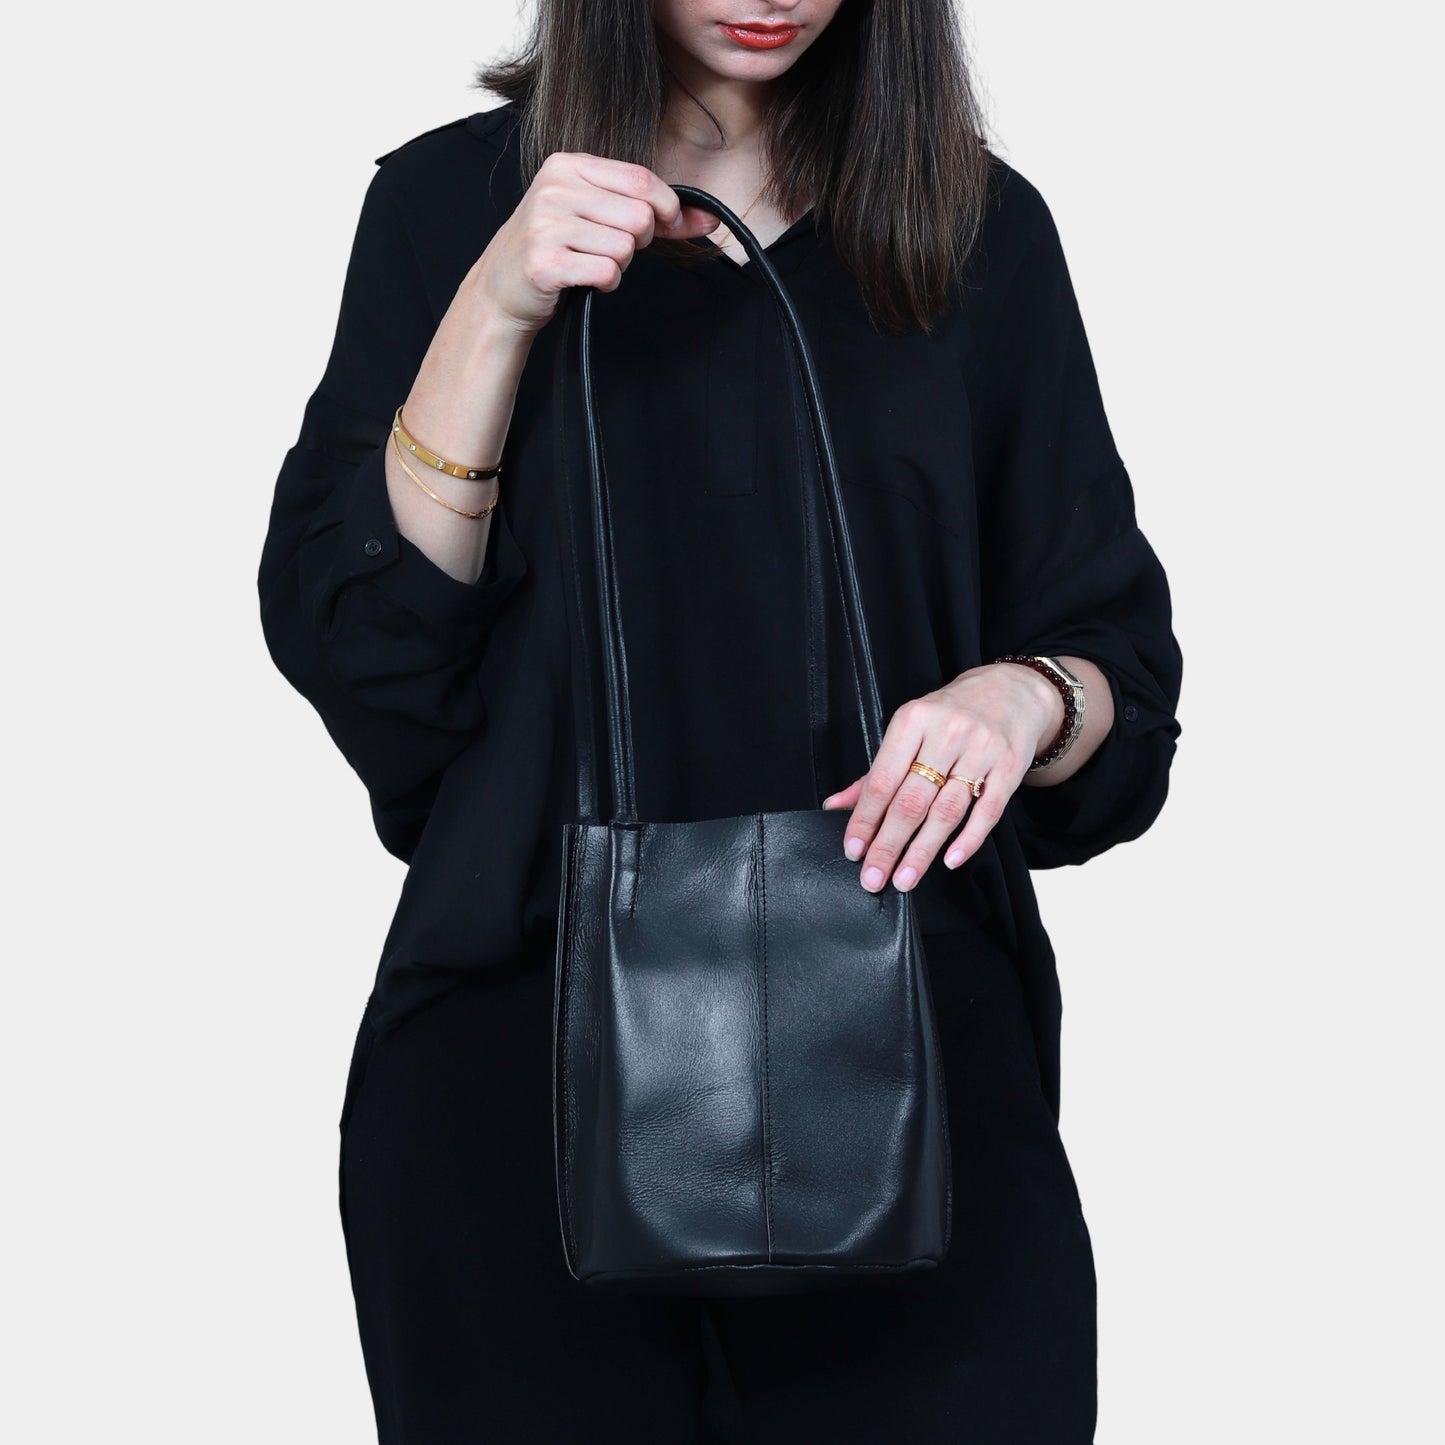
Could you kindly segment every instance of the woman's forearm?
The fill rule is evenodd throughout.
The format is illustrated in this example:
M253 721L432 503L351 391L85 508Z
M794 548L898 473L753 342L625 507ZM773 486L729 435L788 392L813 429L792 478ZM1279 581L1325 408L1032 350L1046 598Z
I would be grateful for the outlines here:
M535 335L497 318L486 304L475 267L463 283L436 332L403 406L403 423L417 441L448 461L488 468L498 464L510 426L519 380ZM398 530L449 575L467 583L474 583L484 567L492 518L462 517L427 494L402 468L392 441L387 440L386 484ZM489 505L508 476L477 481L457 478L422 465L408 454L407 465L433 491L457 507L473 512Z

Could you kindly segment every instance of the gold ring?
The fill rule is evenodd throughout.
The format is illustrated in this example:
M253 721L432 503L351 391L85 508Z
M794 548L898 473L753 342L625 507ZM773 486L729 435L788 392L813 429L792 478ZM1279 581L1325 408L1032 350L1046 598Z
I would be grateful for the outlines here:
M945 774L919 761L915 761L910 765L909 770L927 778L940 788L944 786L947 780Z
M972 795L975 799L981 796L983 789L983 780L976 780L959 773L949 774L950 778L959 780L968 786Z

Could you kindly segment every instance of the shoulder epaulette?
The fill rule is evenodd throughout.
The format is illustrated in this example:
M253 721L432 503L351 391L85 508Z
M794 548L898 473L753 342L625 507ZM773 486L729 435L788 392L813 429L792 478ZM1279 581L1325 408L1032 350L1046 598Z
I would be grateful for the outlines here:
M401 150L428 136L450 129L467 124L467 117L462 117L431 128L413 137L375 159L374 163L378 166Z

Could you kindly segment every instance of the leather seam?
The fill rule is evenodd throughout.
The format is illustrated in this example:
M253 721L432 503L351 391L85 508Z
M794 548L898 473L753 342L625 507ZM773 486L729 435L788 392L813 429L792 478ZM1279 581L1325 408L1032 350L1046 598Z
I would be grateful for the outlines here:
M765 1124L763 1138L763 1178L768 1262L772 1264L774 1257L772 1206L773 1183L768 1002L767 926L766 839L765 815L759 811L759 891L761 907L760 945L761 957L761 996L763 1031L763 1099Z
M874 1270L896 1274L919 1266L936 1267L939 1261L932 1255L917 1255L899 1263L863 1261L840 1265L813 1262L761 1261L749 1264L733 1262L714 1264L673 1264L664 1268L625 1270L604 1270L588 1276L589 1281L636 1279L657 1277L666 1278L679 1274L724 1271L735 1273L752 1271L814 1273L849 1275Z
M575 1172L573 1119L574 1109L571 1074L567 1066L571 1025L569 1012L572 968L571 927L575 912L575 897L577 886L577 853L580 830L574 829L568 847L568 885L563 914L564 942L563 968L560 984L560 1064L562 1077L564 1185L564 1221L567 1243L575 1268L580 1268L575 1236L574 1221L575 1208L573 1178Z
M916 928L915 914L915 935L918 945L921 985L927 990L930 1031L934 1056L935 1088L940 1116L945 1194L945 1219L943 1249L946 1254L951 1245L953 1222L953 1150L936 1002L925 947L920 929Z

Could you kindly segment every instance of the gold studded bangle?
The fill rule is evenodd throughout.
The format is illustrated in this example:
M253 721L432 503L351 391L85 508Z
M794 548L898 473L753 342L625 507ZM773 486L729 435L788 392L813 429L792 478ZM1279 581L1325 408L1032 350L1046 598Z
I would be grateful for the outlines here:
M485 480L500 476L500 464L491 468L472 467L447 461L430 451L414 438L406 429L402 419L402 406L398 406L394 418L392 431L394 437L405 443L408 451L415 456L429 468L466 480Z
M400 464L411 479L434 500L460 516L475 519L487 516L495 507L499 498L499 482L497 494L486 507L479 510L467 510L458 507L431 489L412 469L405 460L396 431L393 431L392 438Z

